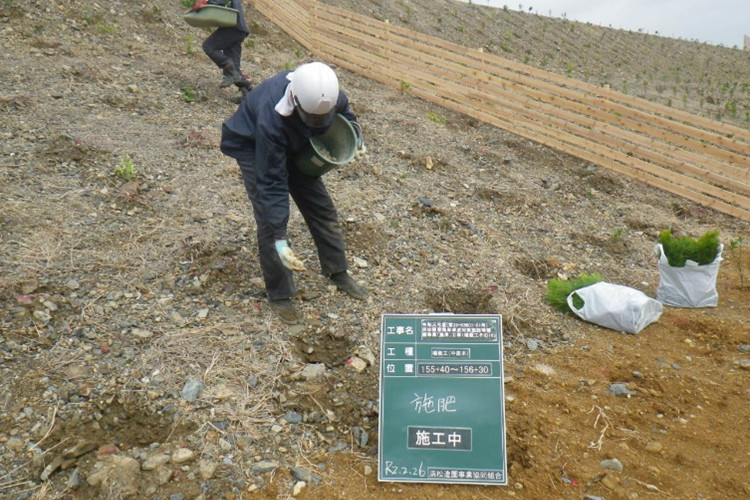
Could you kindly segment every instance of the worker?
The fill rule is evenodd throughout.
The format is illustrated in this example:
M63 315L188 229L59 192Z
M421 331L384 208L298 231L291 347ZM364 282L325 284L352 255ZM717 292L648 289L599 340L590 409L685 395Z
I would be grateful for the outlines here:
M297 324L304 322L292 299L297 292L292 271L305 271L305 263L296 256L288 242L287 229L290 212L290 195L304 218L316 246L322 273L340 290L357 299L366 300L369 292L349 275L342 232L334 204L321 178L307 175L295 170L292 159L309 141L311 137L325 133L338 112L353 123L358 136L355 160L360 158L366 151L356 117L350 108L347 96L340 90L337 76L331 67L321 62L311 62L300 65L292 71L283 71L257 85L243 100L236 112L222 124L221 152L236 160L241 170L245 188L252 205L257 228L258 255L270 307L285 324Z
M242 0L201 0L193 4L192 10L196 10L205 5L215 5L232 8L238 11L236 27L219 27L202 42L202 48L205 53L222 71L224 75L219 85L220 89L235 85L245 95L252 87L250 81L240 72L242 44L250 32L247 25L243 10Z

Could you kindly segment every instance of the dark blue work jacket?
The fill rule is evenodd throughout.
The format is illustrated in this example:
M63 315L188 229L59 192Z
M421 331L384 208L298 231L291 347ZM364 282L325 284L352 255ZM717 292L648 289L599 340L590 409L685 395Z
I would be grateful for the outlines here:
M289 71L284 71L262 82L245 97L235 113L223 123L221 149L224 154L254 167L258 191L258 203L262 209L261 217L271 226L275 239L284 239L286 235L286 222L289 217L289 198L288 175L305 175L298 172L291 165L291 160L309 141L310 137L324 133L328 128L310 128L303 123L296 112L287 117L280 115L275 109L276 104L283 98L289 81L286 77ZM350 108L347 96L340 91L336 111L355 123L356 117Z

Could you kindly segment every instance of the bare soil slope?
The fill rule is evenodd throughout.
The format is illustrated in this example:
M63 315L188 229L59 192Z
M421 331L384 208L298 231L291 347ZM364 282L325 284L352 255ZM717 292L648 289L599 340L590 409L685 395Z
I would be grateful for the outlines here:
M399 498L742 498L748 497L750 258L748 225L524 139L426 103L343 70L339 77L364 127L369 157L325 176L344 225L353 274L370 288L372 297L362 304L334 291L322 276L302 218L294 211L289 229L293 245L310 269L298 277L306 325L287 329L267 309L255 253L255 228L236 165L217 150L220 123L235 110L234 91L217 89L220 74L199 49L206 32L183 24L180 4L115 0L104 3L7 0L1 4L0 175L0 497L13 498ZM378 369L377 364L358 372L345 363L353 355L378 357L381 313L501 313L504 321L507 438L510 485L495 487L378 483L377 478ZM473 46L506 52L497 34L513 27L507 53L544 67L570 59L577 77L587 67L612 75L611 84L637 79L629 51L638 39L662 47L653 53L700 58L712 84L678 97L672 103L713 116L726 100L719 81L736 82L734 98L739 125L747 108L747 55L741 51L495 11L449 2L330 2ZM635 336L602 329L556 311L544 301L548 279L598 271L606 280L654 293L659 278L652 247L664 229L695 236L717 228L726 247L718 281L719 307L706 309L667 308L659 321ZM255 82L312 57L245 3L253 31L243 53L244 69ZM612 383L627 383L631 397L614 396L608 389ZM600 39L593 54L573 33ZM617 459L623 470L603 468L605 459ZM694 97L713 95L717 107ZM544 33L565 26L551 40ZM562 31L572 33L561 48Z

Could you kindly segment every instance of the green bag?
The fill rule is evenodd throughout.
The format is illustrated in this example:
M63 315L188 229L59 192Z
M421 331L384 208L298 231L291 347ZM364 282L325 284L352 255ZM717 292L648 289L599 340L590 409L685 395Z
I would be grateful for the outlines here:
M200 6L197 10L191 10L184 15L184 20L190 25L196 27L233 27L237 25L238 21L238 10L222 6L208 4Z

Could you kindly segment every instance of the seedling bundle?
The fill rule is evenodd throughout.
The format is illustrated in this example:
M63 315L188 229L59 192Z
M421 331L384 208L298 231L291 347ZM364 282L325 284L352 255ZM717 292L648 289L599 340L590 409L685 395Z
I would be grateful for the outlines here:
M658 300L667 305L682 307L715 307L718 303L718 293L715 286L719 268L723 246L719 241L718 231L708 231L696 240L686 235L675 239L669 230L660 234L656 250L659 257L658 263L660 278L656 296Z
M599 273L595 272L591 274L583 274L571 280L553 279L548 282L547 291L547 302L562 312L573 313L567 302L568 296L574 291L604 280ZM574 306L578 308L583 307L583 300L574 296Z
M552 279L548 284L547 301L560 310L573 313L582 319L601 326L634 335L650 324L658 320L662 312L662 304L638 290L626 286L604 282L598 272L591 274L584 274L572 280Z
M670 265L674 267L684 267L687 260L691 260L699 265L705 265L714 262L719 253L720 247L718 231L709 231L696 240L688 236L676 237L672 236L671 231L667 230L659 234L659 241L663 247L664 253Z

